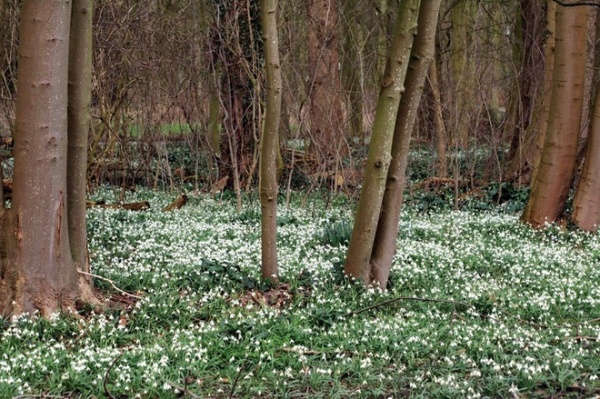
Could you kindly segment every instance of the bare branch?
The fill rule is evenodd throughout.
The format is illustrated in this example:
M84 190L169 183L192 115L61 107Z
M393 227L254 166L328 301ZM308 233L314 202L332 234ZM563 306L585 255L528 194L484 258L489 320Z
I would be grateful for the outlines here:
M593 1L583 0L572 2L566 2L563 0L551 0L558 4L564 7L585 6L591 6L600 7L600 1Z
M142 300L142 297L129 293L118 288L113 281L107 278L97 275L89 273L79 270L78 272L83 275L94 278L102 280L107 282L117 291L125 295L138 299Z

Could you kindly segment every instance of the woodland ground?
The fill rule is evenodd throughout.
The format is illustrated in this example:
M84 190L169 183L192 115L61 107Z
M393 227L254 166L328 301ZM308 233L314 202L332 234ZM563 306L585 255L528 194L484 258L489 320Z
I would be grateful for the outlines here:
M89 210L89 231L92 272L114 281L117 287L137 295L140 299L121 294L102 279L93 279L107 306L103 311L84 307L78 320L58 314L51 320L0 320L0 397L123 398L255 398L478 398L593 397L600 394L600 236L568 231L556 226L536 232L518 223L518 203L508 202L498 207L483 202L451 212L448 199L420 194L407 198L388 292L366 289L344 280L341 272L355 202L339 196L326 209L324 200L314 195L302 207L300 194L287 210L280 207L278 245L282 286L273 289L260 284L260 209L257 198L245 200L244 211L237 215L233 199L196 195L181 211L160 211L174 196L141 191L128 199L149 201L153 209L143 212L103 209ZM93 197L113 200L113 192L100 190Z

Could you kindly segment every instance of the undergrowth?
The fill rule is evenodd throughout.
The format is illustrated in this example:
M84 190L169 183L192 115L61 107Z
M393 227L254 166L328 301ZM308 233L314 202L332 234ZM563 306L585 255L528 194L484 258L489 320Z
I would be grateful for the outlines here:
M21 318L0 322L0 398L32 395L71 398L174 398L183 397L228 398L262 397L267 398L377 398L381 397L478 398L588 397L599 394L600 356L600 241L598 235L567 231L555 225L538 232L520 224L516 214L504 209L450 211L446 205L437 208L410 201L402 215L398 245L387 292L367 289L343 279L342 267L351 228L352 205L340 199L328 210L319 198L312 198L301 208L302 195L294 200L289 210L281 209L277 224L281 284L276 288L260 283L260 209L257 201L246 201L244 212L237 214L234 200L221 202L208 196L192 197L187 207L175 212L159 211L170 201L167 195L143 192L135 194L153 205L148 212L91 209L88 216L92 272L113 281L116 286L136 296L120 293L104 280L93 280L106 302L105 309L82 308L80 319L58 314L50 320ZM96 197L111 200L111 191L96 193Z

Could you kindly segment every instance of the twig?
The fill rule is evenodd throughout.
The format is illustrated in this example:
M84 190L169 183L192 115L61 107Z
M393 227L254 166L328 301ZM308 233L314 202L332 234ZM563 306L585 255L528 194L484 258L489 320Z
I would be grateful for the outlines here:
M439 303L445 303L455 305L464 306L468 308L473 305L467 303L448 300L432 299L427 298L411 297L406 297L402 296L404 297L399 297L386 301L355 311L349 312L347 315L347 317L355 316L359 314L385 306L393 303L405 300L412 301L430 302Z
M102 280L107 282L117 291L125 295L138 299L142 300L142 297L132 294L118 288L113 281L107 278L97 275L78 270L79 273L86 276Z
M111 370L119 359L123 356L124 352L121 352L112 362L106 372L103 381L103 388L107 397L110 399L116 399L109 391L107 384L108 377Z
M170 381L166 381L167 384L173 388L180 391L185 395L187 395L194 399L200 399L200 396L197 395L191 391L186 387L183 387L176 384Z
M240 368L234 380L231 390L230 394L229 399L232 399L238 382L242 372L244 370L245 362L240 366Z

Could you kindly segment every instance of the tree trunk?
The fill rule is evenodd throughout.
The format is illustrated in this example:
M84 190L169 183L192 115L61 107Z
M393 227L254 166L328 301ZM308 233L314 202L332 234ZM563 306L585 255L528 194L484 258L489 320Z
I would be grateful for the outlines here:
M550 106L553 94L553 80L555 64L555 54L556 42L555 38L556 32L556 18L557 4L552 0L547 0L547 4L546 37L544 55L544 72L543 91L538 118L538 123L537 134L535 138L535 144L532 153L532 166L531 183L535 180L538 173L547 132L548 122L550 119Z
M339 65L340 61L338 43L338 19L337 0L308 0L309 25L308 40L309 77L310 114L311 150L323 166L334 155L338 153L343 139L343 123L340 70Z
M264 125L261 143L260 166L261 229L262 259L262 278L276 282L278 273L277 260L277 247L276 243L277 229L276 217L277 211L277 161L279 125L281 112L282 88L282 81L279 54L277 23L277 0L262 0L261 5L263 38L265 57L266 81L266 104Z
M394 127L409 61L411 50L413 43L420 0L402 1L398 15L394 34L378 100L371 140L367 157L366 170L345 265L345 273L351 278L362 279L365 284L369 284L369 265L386 184L386 180L391 160L391 151Z
M392 159L388 174L381 212L379 218L371 260L370 284L377 285L383 289L386 287L396 247L405 181L406 169L408 161L410 139L415 123L416 117L429 67L434 57L436 30L441 0L422 0L418 20L418 29L411 55L405 82L405 91L402 95L396 121L392 149Z
M471 69L469 59L471 41L470 34L472 6L471 1L465 0L455 2L451 10L452 29L451 32L451 65L453 98L452 105L452 111L450 116L454 139L455 146L463 149L467 148L470 132L470 120L471 112L474 108L472 93L473 94Z
M429 72L430 84L433 96L434 104L434 125L436 145L437 165L437 175L441 178L446 178L448 173L447 166L447 158L446 154L447 146L447 134L444 121L441 96L436 62L434 60L430 65Z
M93 0L73 0L71 22L71 29L69 45L69 80L68 103L68 137L67 182L68 215L69 235L73 259L75 263L82 271L89 273L89 266L86 223L86 191L87 179L86 175L87 161L88 137L91 119L90 108L91 104L92 64L92 22Z
M517 29L515 41L513 48L513 63L517 69L513 72L517 74L510 98L506 125L508 134L511 139L511 144L508 157L511 163L510 170L507 177L511 178L516 177L520 178L523 172L531 168L528 157L528 151L531 147L528 143L527 133L535 131L529 127L535 122L534 117L535 103L540 94L539 86L544 83L540 77L541 67L543 65L544 23L546 19L542 13L544 0L520 0L520 4L517 8Z
M364 42L361 22L361 15L357 15L357 0L344 1L343 11L345 21L344 50L342 68L345 89L348 94L347 108L349 112L348 120L349 118L350 138L361 141L364 139L363 130L363 106L364 102L362 86L362 49Z
M551 100L544 146L538 172L532 183L530 198L521 220L537 228L543 227L547 222L554 222L561 214L571 186L575 168L581 122L584 93L585 70L587 53L588 7L558 7L556 15L556 42Z
M586 157L574 200L572 221L580 228L586 231L597 231L600 224L600 90L596 91L593 113L592 122L588 138Z
M11 209L5 224L2 274L0 284L0 314L5 316L38 311L43 316L48 316L53 312L74 310L75 300L82 297L86 300L92 297L86 281L80 277L71 255L68 231L67 192L67 119L69 35L71 11L71 2L67 0L39 0L23 2L20 32L18 93L16 111L14 189Z

